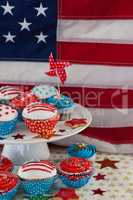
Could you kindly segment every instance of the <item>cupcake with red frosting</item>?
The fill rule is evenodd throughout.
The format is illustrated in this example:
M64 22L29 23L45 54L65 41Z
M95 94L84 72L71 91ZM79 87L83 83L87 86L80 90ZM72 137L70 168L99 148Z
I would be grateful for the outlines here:
M21 122L23 118L22 117L22 112L25 107L30 104L35 102L39 102L39 99L34 95L30 93L22 93L22 94L16 97L9 102L10 106L17 110L19 114L19 119Z
M16 110L9 106L8 105L0 104L0 138L2 139L6 138L13 132L16 127L17 120L18 116L18 112Z
M54 129L56 125L59 120L60 116L57 111L57 109L53 106L48 104L42 103L34 103L29 105L23 110L22 114L26 125L30 130L33 133L37 133L42 137L46 139L48 139L54 135Z
M74 188L79 188L87 184L89 181L93 173L93 167L91 162L83 158L71 157L71 158L63 160L59 165L58 170L60 177L63 183L69 187Z
M3 156L1 156L0 159L0 172L3 171L11 171L13 168L13 164L11 160Z
M9 172L0 172L0 200L12 200L16 194L19 186L19 179L16 175Z

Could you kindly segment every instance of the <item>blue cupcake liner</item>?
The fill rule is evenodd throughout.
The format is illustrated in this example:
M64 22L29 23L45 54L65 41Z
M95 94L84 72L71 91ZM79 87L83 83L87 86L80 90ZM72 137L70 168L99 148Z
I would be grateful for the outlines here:
M75 144L73 144L69 146L67 151L69 156L74 157L82 158L89 159L90 159L96 155L96 149L95 145L87 145L86 148L79 150L75 151L77 150L74 150L75 146Z
M1 122L0 123L0 138L3 139L7 138L11 133L15 130L17 122L17 118L14 119L9 121Z
M22 182L22 186L24 190L25 193L31 195L42 195L48 193L51 189L55 181L56 177L55 175L54 177L48 178L50 179L36 180L23 180Z
M87 177L73 181L74 180L71 180L65 176L61 175L60 178L64 184L65 185L71 188L80 188L84 186L89 183L91 177Z
M12 200L16 194L18 190L19 186L19 184L17 184L17 186L9 191L5 193L0 193L0 200Z

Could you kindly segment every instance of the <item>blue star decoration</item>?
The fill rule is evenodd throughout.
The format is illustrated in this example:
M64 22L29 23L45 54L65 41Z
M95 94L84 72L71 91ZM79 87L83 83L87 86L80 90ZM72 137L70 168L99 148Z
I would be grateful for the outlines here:
M57 22L57 0L47 0L43 1L43 0L38 1L34 0L25 1L11 0L13 1L5 0L0 0L0 21L4 22L0 24L0 60L17 60L40 61L48 61L49 55L52 51L54 56L56 59L56 48L57 40L56 42Z

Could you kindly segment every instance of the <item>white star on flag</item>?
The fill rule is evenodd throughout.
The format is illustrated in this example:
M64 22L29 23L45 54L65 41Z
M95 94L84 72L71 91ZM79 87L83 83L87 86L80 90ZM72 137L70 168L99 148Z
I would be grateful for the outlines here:
M8 42L13 42L14 43L15 42L14 39L16 36L17 35L11 35L10 31L9 33L8 31L8 35L4 35L2 36L6 38L6 42L5 40L6 44Z
M34 36L38 39L37 43L38 43L42 42L47 43L46 39L48 36L49 35L44 35L43 32L40 32L40 35L38 35Z
M3 16L4 15L6 15L8 13L12 15L13 15L12 10L12 9L16 7L14 6L10 6L8 0L6 4L7 5L1 5L1 6L4 10Z
M29 23L25 20L27 19L25 17L23 22L19 22L19 23L21 26L21 31L26 30L30 31L30 30L29 26L33 23Z
M41 15L46 16L46 15L45 11L48 10L48 7L43 7L42 3L40 3L40 7L35 7L34 9L38 11L37 16Z

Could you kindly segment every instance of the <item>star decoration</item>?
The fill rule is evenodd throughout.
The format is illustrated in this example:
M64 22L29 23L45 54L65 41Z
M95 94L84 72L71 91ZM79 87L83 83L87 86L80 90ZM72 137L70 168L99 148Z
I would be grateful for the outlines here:
M113 169L117 169L116 163L120 162L119 161L113 160L111 160L107 158L103 159L105 160L100 161L96 161L96 163L101 164L101 168L100 166L101 170L103 168L109 167Z
M21 31L26 30L30 31L30 28L29 27L32 23L27 22L26 18L25 17L23 22L20 22L17 24L21 25Z
M10 6L8 0L6 4L7 5L1 5L1 6L4 10L3 16L4 15L8 14L13 15L12 10L12 9L16 7L14 6Z
M47 43L46 39L48 36L49 35L44 35L43 32L40 32L40 35L38 35L34 36L38 39L37 43L38 43L42 42Z
M52 77L57 76L60 80L63 85L66 80L67 78L66 70L65 72L65 67L69 67L71 66L69 62L59 61L56 62L53 57L53 56L52 52L49 57L50 71L45 73L47 74L47 75Z
M64 200L70 200L74 199L75 200L79 200L79 198L74 189L70 188L61 188L59 192L55 195L55 200L57 199L61 200L59 199ZM54 198L52 199L54 200Z
M15 140L20 139L24 139L24 137L25 135L19 133L11 137L14 137Z
M91 190L93 191L93 195L99 195L103 196L106 191L102 190L99 188L95 190Z
M6 42L5 40L6 44L7 42L11 42L14 43L15 42L14 39L16 36L17 35L11 35L11 33L9 31L7 35L4 35L2 36L6 38Z
M99 173L95 176L94 177L97 181L101 180L105 180L105 176L107 176Z
M42 15L46 17L46 15L45 11L48 10L48 7L43 7L42 3L40 3L40 7L35 7L34 9L38 11L37 16Z

